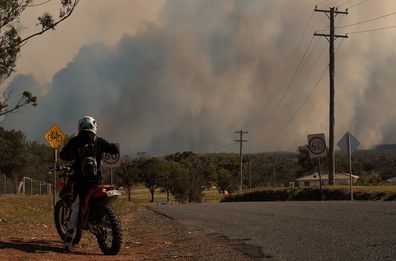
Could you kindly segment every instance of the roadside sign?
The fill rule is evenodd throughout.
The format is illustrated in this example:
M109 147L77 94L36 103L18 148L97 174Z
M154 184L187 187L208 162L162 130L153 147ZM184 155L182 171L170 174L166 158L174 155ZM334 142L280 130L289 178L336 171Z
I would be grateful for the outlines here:
M337 144L342 150L344 152L349 156L349 165L350 171L349 169L350 179L350 197L352 201L353 199L353 191L352 184L353 186L352 173L352 161L351 156L352 158L352 152L356 150L360 143L349 131L347 131Z
M44 137L53 149L57 149L64 139L65 135L64 134L59 127L55 124L53 124L44 135Z
M360 142L348 131L347 131L337 144L340 149L344 152L348 154L350 153L351 152L355 151L360 144ZM349 151L350 149L350 152Z
M119 167L121 162L120 158L120 154L119 153L117 154L104 153L102 158L103 160L103 165L104 167L108 167L112 168L115 167ZM118 143L116 143L117 146L119 151L120 151L120 144Z
M326 157L327 153L326 147L325 136L322 132L321 134L314 134L308 135L308 147L310 154L310 158L321 158Z
M57 149L59 146L63 141L65 137L64 133L61 130L58 126L54 123L48 130L44 135L44 137L53 149L54 151L54 170L52 173L52 179L53 183L52 187L53 201L53 208L55 208L56 196L56 175L57 155Z

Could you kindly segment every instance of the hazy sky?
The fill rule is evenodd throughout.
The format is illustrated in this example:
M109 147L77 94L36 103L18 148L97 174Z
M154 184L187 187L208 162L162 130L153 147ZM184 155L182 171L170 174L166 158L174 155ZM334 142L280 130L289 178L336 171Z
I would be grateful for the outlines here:
M364 149L380 143L396 143L395 69L396 65L396 28L361 33L357 32L396 26L396 1L392 0L327 0L162 0L81 0L73 16L54 31L33 40L23 47L16 72L10 86L20 91L28 89L38 96L39 108L29 108L6 117L0 125L23 130L29 138L44 142L43 134L55 121L67 135L75 133L78 119L84 115L91 115L99 120L99 135L121 144L122 151L132 154L140 150L155 155L190 150L199 152L238 151L239 147L233 140L239 138L234 132L241 129L250 132L244 137L250 141L244 147L246 152L284 150L295 151L299 145L305 144L309 133L328 133L328 41L323 37L313 37L314 31L327 32L329 19L322 13L313 12L315 5L327 10L330 6L339 6L341 11L350 6L348 15L336 16L337 34L349 33L349 39L336 39L336 143L348 129L361 143ZM23 18L25 34L29 32L28 21L33 21L43 11L38 7ZM54 0L47 8L57 10Z

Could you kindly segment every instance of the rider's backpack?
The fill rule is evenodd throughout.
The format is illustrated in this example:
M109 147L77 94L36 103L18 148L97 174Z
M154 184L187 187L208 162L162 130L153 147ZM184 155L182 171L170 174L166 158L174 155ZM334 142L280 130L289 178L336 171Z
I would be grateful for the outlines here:
M96 149L96 138L94 143L85 144L83 148L81 150L81 172L83 176L83 177L90 178L95 178L97 175L97 170Z

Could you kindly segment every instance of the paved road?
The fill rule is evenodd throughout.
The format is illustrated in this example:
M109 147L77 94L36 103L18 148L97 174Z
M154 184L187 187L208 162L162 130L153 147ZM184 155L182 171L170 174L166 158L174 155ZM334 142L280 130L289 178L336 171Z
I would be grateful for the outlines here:
M246 240L247 244L259 246L265 259L292 260L396 260L396 202L335 202L255 202L204 204L168 205L152 207L154 210L167 215L185 224L202 227L207 233L215 233L233 240Z

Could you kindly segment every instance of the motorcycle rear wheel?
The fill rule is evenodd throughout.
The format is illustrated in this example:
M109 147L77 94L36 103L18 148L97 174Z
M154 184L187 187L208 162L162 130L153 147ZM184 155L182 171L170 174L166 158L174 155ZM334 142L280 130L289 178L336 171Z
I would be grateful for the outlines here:
M103 214L100 221L101 232L98 234L96 236L99 246L104 255L116 255L120 251L122 243L122 230L120 221L118 215L114 209L110 206L106 206L102 208Z
M54 210L54 220L57 232L62 240L63 242L65 237L65 236L69 219L70 219L71 209L66 204L63 200L59 200L56 204ZM78 244L80 241L82 236L82 232L81 228L77 225L73 238L73 244Z

